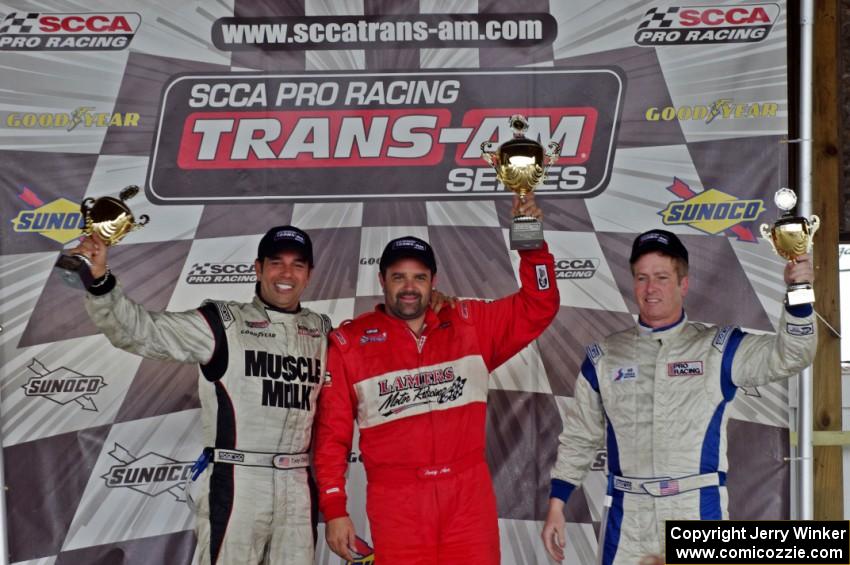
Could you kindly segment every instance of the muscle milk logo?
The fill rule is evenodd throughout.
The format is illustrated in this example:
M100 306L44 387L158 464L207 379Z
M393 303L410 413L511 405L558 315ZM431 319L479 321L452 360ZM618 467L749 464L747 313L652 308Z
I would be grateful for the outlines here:
M12 12L5 16L0 25L0 51L94 51L121 50L127 48L141 24L141 16L135 13L39 13Z
M420 373L403 375L378 382L380 402L378 411L385 417L397 414L413 407L434 402L440 404L453 401L462 395L467 379L456 376L452 366Z
M257 279L253 263L229 263L205 262L203 263L194 263L185 280L187 284L216 284L255 283Z
M275 74L237 75L177 75L164 89L147 182L148 197L158 204L237 200L349 200L353 197L421 198L428 196L447 198L486 198L505 191L492 168L481 157L482 142L502 143L512 138L508 117L519 112L529 119L528 137L545 144L557 140L562 149L537 191L563 196L588 197L602 192L610 179L624 88L622 70L614 68L401 73L291 75ZM285 169L300 180L281 190L267 182L269 171ZM402 174L410 181L391 188L386 182L387 175L399 175L398 167L410 169ZM430 174L422 176L415 171L426 168Z
M570 259L557 259L555 263L555 274L557 280L590 279L595 275L600 263L599 258L572 258Z
M45 398L61 405L65 405L71 402L76 402L83 410L92 411L98 411L92 396L97 394L106 384L102 376L88 376L64 367L49 371L39 360L33 359L27 368L37 376L32 377L22 386L26 396Z
M193 461L179 461L151 452L137 458L122 446L116 442L114 449L108 454L122 464L110 468L108 472L100 476L105 480L107 488L128 488L149 496L154 497L167 492L177 500L183 503L186 499L184 485L185 481L190 478L192 473Z
M247 349L245 353L245 376L262 378L262 393L261 402L262 406L270 406L311 411L311 393L320 380L322 373L321 363L320 359L280 355L264 351L258 351Z
M80 210L80 205L64 198L60 198L45 204L37 195L28 188L24 188L18 196L30 209L21 211L12 221L14 231L20 233L35 233L63 244L67 243L81 235L81 231L85 224L85 220Z
M676 107L672 106L660 107L651 107L646 110L644 118L648 121L702 121L707 124L717 120L759 118L776 118L779 107L778 103L770 102L736 103L730 99L719 99L708 105L688 105Z
M81 106L70 112L56 113L11 112L7 114L5 124L7 128L26 129L52 129L61 128L70 132L78 128L107 127L135 127L139 125L140 114L135 112L96 112L94 107Z
M651 47L669 45L687 45L760 42L767 38L780 13L780 5L773 3L759 3L743 5L702 6L651 8L646 13L633 38L638 45Z
M709 189L699 193L695 192L685 183L676 177L668 190L683 200L670 202L666 208L659 212L665 225L688 225L698 230L714 235L729 229L740 241L757 242L756 237L751 230L741 225L745 222L753 222L766 210L761 199L740 200L733 196L715 189Z

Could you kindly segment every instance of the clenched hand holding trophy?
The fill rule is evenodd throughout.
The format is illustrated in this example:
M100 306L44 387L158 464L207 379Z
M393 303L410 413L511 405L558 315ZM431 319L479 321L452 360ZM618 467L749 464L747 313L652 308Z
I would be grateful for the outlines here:
M501 144L495 152L489 149L492 142L487 141L481 144L482 158L496 170L497 176L504 186L519 196L520 205L525 203L526 195L531 193L543 181L547 168L558 160L561 148L559 143L551 140L545 153L541 143L524 136L529 126L527 119L523 116L518 114L510 117L510 123L513 130L513 139ZM542 223L534 216L520 214L513 218L510 233L510 248L515 250L522 249L539 249L543 243Z
M81 212L85 219L85 225L82 231L84 235L89 236L95 234L108 246L114 245L124 238L129 232L140 228L149 222L148 215L141 215L137 223L132 213L124 201L130 199L138 193L139 187L132 185L121 190L118 199L112 197L90 198L84 199L81 205ZM61 271L63 280L70 286L88 288L101 274L92 274L92 263L89 258L79 253L66 254L62 253L57 261L56 266Z

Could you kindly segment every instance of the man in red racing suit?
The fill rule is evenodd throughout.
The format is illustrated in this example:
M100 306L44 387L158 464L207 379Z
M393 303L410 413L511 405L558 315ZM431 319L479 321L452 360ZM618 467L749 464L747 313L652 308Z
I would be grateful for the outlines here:
M355 533L346 509L345 477L355 417L360 430L360 447L367 476L367 510L377 560L385 564L500 564L500 553L496 501L485 456L485 423L489 373L527 346L551 323L559 308L559 296L554 276L554 259L547 249L520 251L520 291L495 301L463 300L454 308L444 308L437 314L427 307L437 267L433 252L425 241L409 236L389 242L380 263L385 302L331 333L327 372L320 400L314 461L319 489L319 504L327 522L326 536L331 549L350 561ZM541 215L530 197L522 207L515 198L515 211Z

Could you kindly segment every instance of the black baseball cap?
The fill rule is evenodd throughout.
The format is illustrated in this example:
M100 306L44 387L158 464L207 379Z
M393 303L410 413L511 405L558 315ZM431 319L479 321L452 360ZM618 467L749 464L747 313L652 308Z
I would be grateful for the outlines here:
M312 268L314 264L313 257L312 243L308 234L302 230L290 225L272 227L263 237L260 241L257 252L258 259L261 261L265 258L274 256L283 251L292 251L300 253L302 257L309 265Z
M381 273L385 273L388 267L401 259L408 258L415 259L423 263L435 275L437 271L435 255L431 246L425 241L413 236L405 236L390 241L384 249L379 262L379 268Z
M630 257L629 263L633 264L643 255L650 252L658 252L676 258L683 259L686 264L688 263L688 251L677 236L673 233L665 230L655 229L643 233L637 236L634 240Z

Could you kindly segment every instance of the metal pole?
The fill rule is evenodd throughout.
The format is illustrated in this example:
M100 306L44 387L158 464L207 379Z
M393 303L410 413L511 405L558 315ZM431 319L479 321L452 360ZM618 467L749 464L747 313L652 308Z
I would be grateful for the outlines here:
M803 0L801 6L800 37L800 101L799 118L800 126L798 194L799 198L797 214L809 218L812 210L812 120L813 69L814 0ZM812 384L812 371L810 366L801 372L798 379L798 405L799 505L799 519L810 520L814 518L813 487L813 455L812 432L813 427Z

